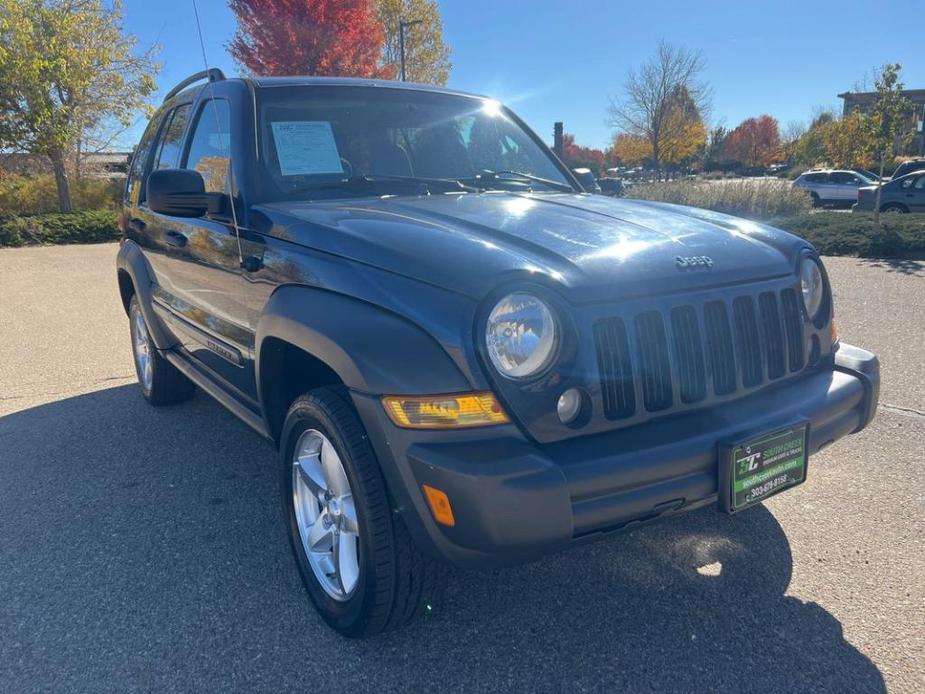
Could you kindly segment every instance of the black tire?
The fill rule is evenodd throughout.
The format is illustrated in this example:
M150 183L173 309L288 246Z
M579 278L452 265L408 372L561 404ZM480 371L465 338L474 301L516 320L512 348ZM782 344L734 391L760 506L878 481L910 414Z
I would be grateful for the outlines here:
M337 387L325 387L311 391L296 399L289 408L281 436L281 485L284 514L292 550L305 587L318 612L331 627L347 637L364 637L403 626L415 620L439 597L447 571L446 565L423 556L417 549L399 516L395 514L382 473L363 426L345 391ZM301 541L293 499L293 459L297 442L307 429L314 429L327 436L337 452L347 476L356 510L360 537L358 554L359 576L355 589L345 601L335 600L323 589L312 569Z
M137 295L132 295L129 308L130 328L133 351L133 359L139 384L146 401L155 406L164 406L176 404L190 399L195 393L195 385L156 350L151 342L146 323L141 312ZM148 354L150 361L151 374L150 383L146 383L136 349L136 342L138 338L138 320L143 324L149 346Z
M818 194L814 192L811 192L812 207L817 208L822 206L822 202Z
M903 205L899 203L889 203L881 206L881 213L898 213L905 214L909 212L907 208Z

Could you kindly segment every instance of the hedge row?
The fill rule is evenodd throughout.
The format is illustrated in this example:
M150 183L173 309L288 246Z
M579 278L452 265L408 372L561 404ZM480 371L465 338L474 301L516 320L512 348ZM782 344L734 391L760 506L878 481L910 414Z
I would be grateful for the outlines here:
M768 222L773 226L793 233L810 241L821 254L878 258L925 258L925 215L915 214L882 214L880 229L875 224L872 214L860 213L819 212L774 219Z
M88 210L62 214L45 214L30 216L12 216L0 218L0 247L15 247L27 245L89 243L98 243L118 240L121 236L117 224L115 212L107 210Z

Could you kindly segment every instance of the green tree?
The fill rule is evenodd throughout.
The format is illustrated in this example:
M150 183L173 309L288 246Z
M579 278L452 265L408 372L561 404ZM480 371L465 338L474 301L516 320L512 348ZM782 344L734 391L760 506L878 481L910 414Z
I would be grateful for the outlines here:
M880 74L875 81L875 88L877 95L866 120L872 141L873 152L879 163L879 174L882 179L886 157L892 157L896 148L903 149L911 138L912 132L908 127L909 115L912 109L912 103L902 95L904 85L900 80L901 64L887 64L882 67ZM877 186L875 213L875 223L879 225L879 220L882 186Z
M444 43L442 22L436 0L377 0L377 14L385 34L382 58L383 65L391 67L397 77L400 72L401 51L400 40L400 21L416 23L405 27L405 38L406 78L410 81L439 85L447 84L452 65L450 61L450 48Z
M122 2L116 0L108 7L99 0L0 0L0 147L48 156L54 172L61 212L71 211L71 198L66 162L82 136L108 122L118 122L127 127L138 110L147 106L147 98L156 88L154 77L159 68L152 60L154 47L136 54L137 39L122 32Z
M854 109L851 113L838 120L833 121L826 125L822 132L822 139L824 143L828 162L834 166L844 168L857 168L869 166L873 145L871 133L858 109Z
M825 163L827 159L827 155L825 143L825 133L830 124L836 120L832 112L825 110L819 113L812 121L809 128L799 139L793 148L793 162L806 166L813 166Z

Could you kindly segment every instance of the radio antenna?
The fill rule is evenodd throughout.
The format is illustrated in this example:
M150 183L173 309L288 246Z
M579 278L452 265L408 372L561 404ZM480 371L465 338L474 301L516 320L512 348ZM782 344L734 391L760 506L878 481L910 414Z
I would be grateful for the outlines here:
M213 81L210 76L207 81L216 122L216 129L219 139L223 156L228 160L228 175L226 179L226 189L230 202L231 212L238 252L239 264L243 265L243 257L233 189L233 168L231 164L230 143L226 143L226 139L223 132L217 109L215 107L215 98ZM191 0L193 8L204 67L208 73L209 68L198 9L196 0Z

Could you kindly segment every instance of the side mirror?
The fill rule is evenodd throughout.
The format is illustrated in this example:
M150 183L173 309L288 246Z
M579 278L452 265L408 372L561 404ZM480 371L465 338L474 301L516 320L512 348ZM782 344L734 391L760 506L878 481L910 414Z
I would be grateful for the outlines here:
M180 217L203 217L206 213L221 214L226 196L220 193L205 193L204 180L199 172L191 169L161 169L150 173L147 180L147 204L152 211L166 215Z
M590 193L601 194L601 189L590 169L586 168L575 168L572 171L579 183L586 192Z

